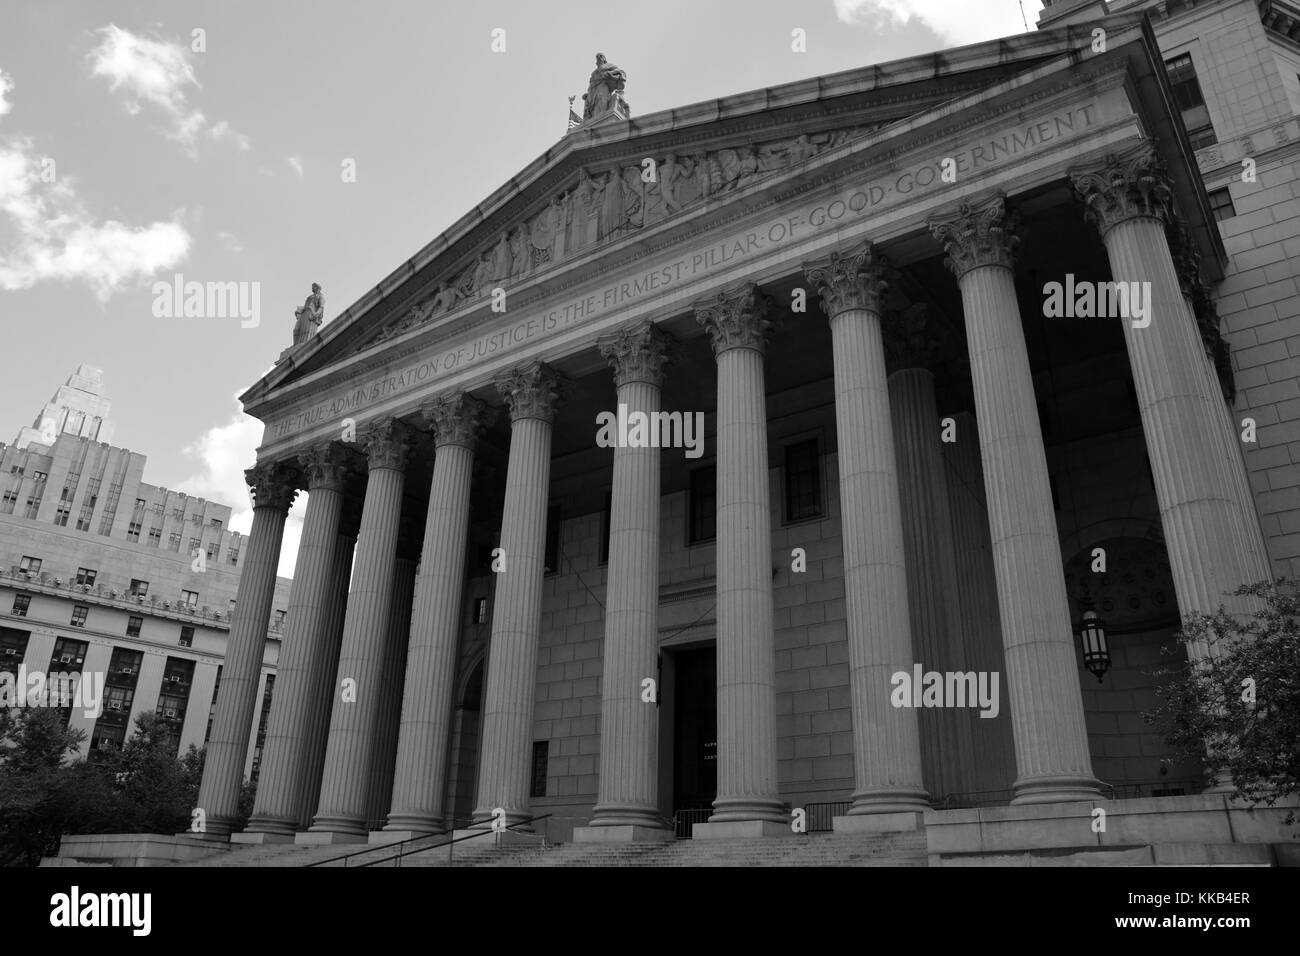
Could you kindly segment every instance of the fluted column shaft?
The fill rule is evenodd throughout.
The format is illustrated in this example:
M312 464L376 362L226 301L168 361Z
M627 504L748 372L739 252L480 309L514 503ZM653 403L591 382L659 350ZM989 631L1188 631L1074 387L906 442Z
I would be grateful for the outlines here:
M443 806L450 725L453 712L459 617L462 603L476 431L488 421L488 408L464 394L440 397L425 410L426 419L434 427L437 446L430 487L420 566L416 582L404 685L414 691L403 695L392 804L385 830L440 834L445 831Z
M395 562L391 602L392 611L384 646L380 677L382 700L380 711L375 725L366 812L367 825L377 829L383 826L389 811L395 774L395 762L399 736L400 716L404 694L404 677L408 638L412 621L412 605L417 564L413 558L399 557ZM412 692L418 695L426 692L423 687L414 687Z
M927 671L964 672L972 666L963 636L965 632L958 597L952 521L944 472L933 374L926 368L912 367L894 372L887 380L897 455L903 532L907 545L907 589L916 658ZM925 784L936 800L949 794L974 790L975 759L970 718L973 708L948 707L923 709L918 715Z
M958 624L966 632L970 666L979 672L1005 674L1006 670L983 477L977 421L969 412L954 415L955 442L942 443L953 536L953 550L957 581ZM1002 681L998 716L993 718L971 717L974 752L980 756L975 763L975 791L1008 790L1016 775L1015 754L1010 711L1006 707L1006 686Z
M254 812L246 831L292 835L300 825L298 813L309 778L306 762L311 732L317 717L312 708L319 697L318 688L329 683L334 670L326 670L329 656L323 625L329 602L342 506L345 471L340 461L326 448L305 456L309 496L297 558L273 697L268 723Z
M911 674L913 658L902 519L881 322L885 262L868 242L819 262L804 264L805 277L816 288L831 325L846 604L855 783L849 815L922 810L926 805L917 716L912 708L896 708L891 704L892 676L901 671Z
M207 836L230 835L239 814L238 803L258 695L258 689L285 521L296 492L297 475L280 465L259 465L246 473L254 498L253 521L226 649L221 685L207 749L197 808L204 811Z
M658 707L643 697L642 682L649 677L657 688L660 518L660 448L616 446L613 462L602 684L599 794L590 825L667 828L658 808ZM662 372L666 359L667 339L646 323L601 341L602 352L614 368L619 412L653 414L659 411Z
M387 421L374 428L367 437L368 474L353 584L349 597L339 660L319 805L311 831L359 836L366 833L367 772L372 768L375 729L384 699L381 678L384 641L388 635L407 453L407 435L400 425ZM346 681L356 694L343 690Z
M1149 324L1140 327L1135 321L1122 320L1180 613L1212 613L1222 604L1239 613L1257 609L1257 600L1229 596L1237 587L1270 577L1269 563L1252 500L1240 500L1249 494L1240 453L1231 446L1217 388L1212 389L1199 330L1182 293L1164 227L1171 214L1172 190L1151 145L1145 143L1120 155L1109 157L1103 169L1072 173L1075 188L1088 206L1088 216L1100 230L1116 283L1146 283Z
M297 811L298 828L303 831L309 827L318 809L333 704L338 697L338 688L334 682L338 667L352 570L360 521L360 508L355 501L343 505L342 526L337 537L325 612L322 618L322 648L320 680L313 686L309 708L311 717L307 730L306 752L304 756L305 785Z
M514 823L528 818L531 750L544 559L552 425L559 381L546 366L538 363L512 373L497 384L510 406L512 426L500 544L506 567L498 576L494 601L483 714L482 742L475 822L486 826L497 808L504 810L507 822Z
M764 365L764 342L771 323L766 317L769 305L750 284L695 307L697 321L709 331L718 367L716 499L717 503L717 792L710 824L750 821L785 823L789 818L778 798L775 716L775 669L770 512Z
M952 219L931 225L949 253L948 263L958 277L963 304L980 438L1001 619L1019 774L1015 782L1013 804L1088 800L1098 793L1090 762L1071 620L1032 377L1014 285L1011 228L1001 196L973 204L963 204Z

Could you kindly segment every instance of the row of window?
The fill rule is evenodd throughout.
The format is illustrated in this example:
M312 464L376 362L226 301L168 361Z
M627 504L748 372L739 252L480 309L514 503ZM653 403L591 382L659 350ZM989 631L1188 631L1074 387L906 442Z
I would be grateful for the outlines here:
M15 596L11 612L16 617L27 617L31 602L31 595L19 594ZM75 604L69 626L85 627L89 610L89 605ZM143 626L143 616L129 616L125 632L127 637L139 637ZM195 628L184 624L180 629L179 646L186 647L192 646Z

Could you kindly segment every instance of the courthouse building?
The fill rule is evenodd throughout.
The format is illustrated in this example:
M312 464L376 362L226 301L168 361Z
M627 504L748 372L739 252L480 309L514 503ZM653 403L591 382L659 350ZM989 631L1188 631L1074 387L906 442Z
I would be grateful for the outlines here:
M156 713L169 728L178 753L205 743L219 691L227 640L248 538L229 529L231 507L144 483L145 455L108 444L114 428L100 370L82 364L10 446L0 446L0 670L15 678L36 673L103 675L104 693L98 716L78 707L67 710L68 726L85 732L82 756L123 744L141 713ZM279 578L262 629L264 640L254 673L262 712L270 703L289 581ZM256 773L261 738L255 725L240 750L242 775Z
M1295 7L1283 2L1054 3L1030 33L638 116L627 106L624 71L599 58L581 119L555 145L279 361L242 399L266 427L249 480L257 504L200 797L211 837L230 835L256 702L285 515L297 492L309 494L254 815L239 841L381 842L509 818L563 841L788 835L794 808L815 828L848 831L914 826L921 810L1189 798L1208 787L1200 764L1177 763L1141 715L1156 703L1154 670L1185 613L1251 606L1226 594L1242 584L1300 570L1300 130ZM896 707L897 673L978 674L993 698ZM703 413L703 446L642 441L636 413L658 413L668 439ZM1105 629L1105 654L1084 658L1080 630ZM597 440L602 413L619 415L616 448ZM1048 306L1051 284L1069 290L1066 313Z

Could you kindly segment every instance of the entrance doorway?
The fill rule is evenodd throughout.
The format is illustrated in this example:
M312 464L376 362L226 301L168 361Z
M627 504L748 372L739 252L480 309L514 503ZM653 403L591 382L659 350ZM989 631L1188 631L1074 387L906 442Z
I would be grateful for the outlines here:
M672 669L672 757L673 779L672 787L674 819L700 822L707 818L717 791L717 751L716 652L714 644L670 652Z

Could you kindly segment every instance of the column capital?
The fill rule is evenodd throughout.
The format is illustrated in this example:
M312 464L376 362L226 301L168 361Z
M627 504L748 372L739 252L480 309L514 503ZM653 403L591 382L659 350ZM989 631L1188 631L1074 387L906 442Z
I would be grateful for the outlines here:
M761 293L755 283L745 283L720 292L712 298L696 302L693 306L696 320L710 335L715 358L730 349L745 348L764 353L766 337L778 324L770 318L771 300Z
M1013 269L1015 248L1020 240L1014 233L1019 221L1015 211L1008 209L1005 194L1000 192L974 201L961 203L953 210L930 220L928 224L934 236L943 246L946 254L945 265L960 279L974 269L986 266L1000 266Z
M934 371L938 368L946 369L960 361L960 353L950 327L936 316L930 314L928 303L912 303L902 310L890 310L885 313L882 325L886 364L890 372L911 368L924 368Z
M404 423L394 418L389 417L377 420L368 426L362 436L362 445L366 454L369 468L372 472L377 469L404 470L412 450L414 435L412 429Z
M472 450L481 431L495 420L496 410L465 392L448 392L421 406L420 411L426 423L433 429L436 448L454 445L463 446Z
M807 281L820 298L823 311L831 319L848 310L865 310L881 314L884 296L889 287L886 278L889 268L888 259L874 250L874 244L865 240L844 250L834 250L827 257L804 263L802 267Z
M259 463L245 471L245 480L249 487L255 510L263 508L272 508L286 513L297 496L301 478L298 470L282 462Z
M616 387L640 381L658 387L662 385L664 370L671 362L674 339L650 322L641 322L620 329L599 338L597 343L601 353L613 370Z
M333 441L313 446L298 454L298 462L306 480L308 492L323 490L342 492L352 469L349 453Z
M562 393L566 390L567 380L544 362L535 362L529 365L513 369L496 380L495 385L509 406L512 423L527 419L536 419L552 424Z
M1076 193L1086 206L1085 218L1094 223L1103 236L1119 223L1138 218L1147 218L1166 222L1172 214L1172 191L1170 182L1152 141L1146 140L1120 153L1107 155L1101 168L1070 171L1070 178Z

